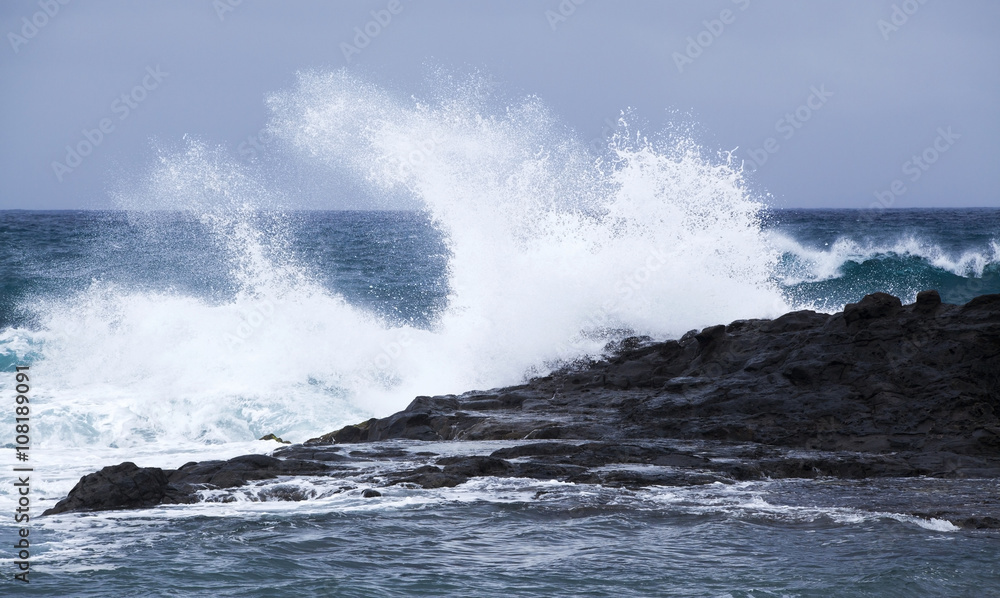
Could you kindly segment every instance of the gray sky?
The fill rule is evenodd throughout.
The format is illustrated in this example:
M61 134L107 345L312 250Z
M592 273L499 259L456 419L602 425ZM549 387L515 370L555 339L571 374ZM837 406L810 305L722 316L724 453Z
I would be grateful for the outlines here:
M755 170L748 178L756 191L770 194L775 207L867 207L897 182L892 207L999 206L1000 4L992 0L667 0L385 0L342 2L310 0L102 0L6 0L0 4L0 79L4 88L0 101L0 176L3 182L0 208L53 209L110 207L108 191L122 178L146 168L155 155L150 140L176 144L187 133L233 152L266 124L265 94L294 86L296 70L347 68L404 96L421 91L429 68L437 66L461 73L479 71L497 79L506 94L539 96L584 142L598 138L623 108L632 107L654 131L678 119L695 124L695 137L710 152L732 149ZM68 171L52 164L68 164L66 146L79 147L87 130L94 150ZM343 50L365 26L378 33L348 63ZM385 20L389 7L397 11L385 25L373 26L373 10Z

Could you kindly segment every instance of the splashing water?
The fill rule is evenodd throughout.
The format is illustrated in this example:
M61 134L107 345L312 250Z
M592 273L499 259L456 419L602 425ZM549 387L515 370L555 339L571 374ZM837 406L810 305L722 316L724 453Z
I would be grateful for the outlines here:
M194 242L210 241L189 256L193 263L222 270L227 284L205 283L202 293L179 288L150 289L97 276L88 287L69 296L36 301L39 330L7 329L1 339L11 352L38 357L33 368L46 379L40 403L44 442L53 446L212 443L248 440L268 431L299 441L371 415L384 415L404 407L415 395L464 391L516 383L563 360L598 354L607 341L623 334L680 335L689 329L746 317L772 317L789 309L772 275L779 256L760 229L761 204L751 198L738 169L724 157L710 160L689 138L652 141L629 129L625 117L606 154L597 157L533 97L499 106L483 85L472 82L441 91L434 102L401 102L375 86L341 73L302 73L296 88L268 97L272 133L291 147L297 159L328 166L385 193L407 193L419 201L447 243L447 305L424 326L396 322L348 301L338 289L326 286L290 248L284 196L253 172L193 139L178 151L164 151L143 182L124 186L115 197L145 236L169 235L162 223L173 216L192 222Z
M304 155L353 172L385 188L403 187L418 197L448 239L452 255L450 309L441 318L435 343L450 361L467 354L494 364L485 369L475 362L462 370L474 375L455 380L462 386L491 384L519 377L527 366L567 355L557 350L570 344L578 354L595 352L599 345L583 342L595 328L625 329L660 336L677 335L693 327L749 315L777 314L788 308L770 277L779 255L769 248L760 229L761 204L750 199L739 172L730 163L712 164L688 138L658 145L629 134L624 121L608 155L597 159L557 124L535 97L491 112L487 95L474 84L461 89L459 95L436 103L405 106L342 72L303 74L295 90L270 97L268 103L274 113L273 133L300 149Z

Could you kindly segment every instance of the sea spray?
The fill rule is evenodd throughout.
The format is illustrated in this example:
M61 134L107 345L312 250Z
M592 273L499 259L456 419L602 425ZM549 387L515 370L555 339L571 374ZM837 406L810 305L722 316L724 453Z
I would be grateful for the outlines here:
M162 228L192 227L211 240L215 251L202 257L206 266L218 261L228 266L229 291L214 299L166 290L156 292L98 280L71 298L40 303L42 329L34 340L45 347L38 368L51 377L49 409L55 412L49 442L126 446L148 442L222 442L251 439L269 430L304 438L332 422L349 421L369 413L352 405L350 390L339 383L352 371L367 368L367 355L376 355L389 334L370 314L352 308L341 296L314 283L288 253L285 232L273 213L273 196L252 178L205 145L192 141L180 151L162 155L143 185L118 192L119 204L129 209L140 234L163 234Z
M654 144L623 124L608 154L596 157L533 96L514 103L492 104L488 85L467 81L433 102L398 101L382 90L342 72L302 74L296 89L271 96L272 133L299 148L304 156L349 172L389 191L402 186L418 198L450 242L450 306L438 323L434 349L444 361L463 364L456 388L484 386L517 379L530 366L558 357L553 350L585 332L597 313L607 321L606 328L665 336L680 334L695 326L752 315L774 315L788 308L770 275L779 255L768 247L759 227L762 205L751 198L737 167L725 160L709 160L689 138L675 138ZM624 280L653 255L659 255L657 270L637 287ZM427 139L434 139L433 152L423 153L418 163L402 161ZM606 338L576 344L581 354L598 352ZM434 376L426 381L433 389L442 372L420 368Z
M645 138L624 119L606 154L596 155L534 97L501 103L474 79L439 90L432 100L400 100L376 86L339 72L302 74L296 88L270 97L271 131L296 150L299 158L364 182L373 192L408 193L420 202L447 244L446 304L421 326L399 322L347 300L341 290L320 283L318 274L290 248L285 209L288 191L200 141L189 139L179 148L161 151L150 172L116 194L140 234L164 236L164 213L198 233L206 270L221 269L226 282L199 294L176 288L150 289L98 277L82 292L37 303L41 327L31 337L42 356L36 367L49 377L47 442L56 445L134 446L138 444L222 443L253 438L269 431L298 441L367 417L401 409L416 395L454 392L512 384L564 361L600 354L607 342L629 334L675 337L690 329L744 317L772 317L789 309L772 274L779 257L761 231L761 203L753 199L736 166L724 156L711 158L687 137Z

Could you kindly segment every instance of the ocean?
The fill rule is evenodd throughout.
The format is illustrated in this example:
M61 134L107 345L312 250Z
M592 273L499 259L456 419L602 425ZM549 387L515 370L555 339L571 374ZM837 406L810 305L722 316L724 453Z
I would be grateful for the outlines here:
M171 469L192 461L274 451L277 442L255 440L270 432L295 443L405 406L416 396L509 386L577 359L601 355L608 342L637 334L665 340L705 326L805 309L833 312L871 292L887 291L911 303L919 290L937 288L947 303L1000 291L1000 209L776 210L756 198L730 156L708 156L689 140L636 141L634 136L617 135L606 156L594 156L559 130L547 114L531 101L500 116L485 117L463 102L405 108L373 91L335 78L304 78L298 90L270 98L275 136L305 159L357 176L350 193L407 193L419 209L322 211L292 208L254 169L197 140L160 158L150 172L114 191L114 211L0 211L0 394L4 411L5 483L0 486L0 559L5 595L74 596L693 596L747 598L802 596L1000 596L1000 536L909 513L906 496L933 492L969 504L1000 491L998 480L779 480L633 490L530 480L487 478L433 491L388 486L377 500L360 498L363 481L345 477L284 480L303 501L277 501L262 483L203 503L135 511L37 516L66 494L84 473L125 461ZM28 460L15 460L16 366L26 366L30 419ZM15 582L18 529L30 529L30 583ZM30 521L14 522L19 499L15 467L30 467Z
M553 366L569 349L627 334L649 332L666 337L738 316L767 316L775 312L716 313L708 306L685 319L663 314L672 329L649 330L616 312L618 320L571 342L545 330L454 329L446 323L453 294L452 250L430 215L419 212L304 212L254 214L254 235L226 236L238 226L220 226L189 213L61 212L0 212L4 305L0 338L4 393L13 416L14 365L31 366L32 506L36 514L64 496L81 475L124 460L172 468L193 460L272 451L278 444L254 440L269 432L299 442L348 424L403 408L414 395L500 386ZM551 595L820 596L983 596L982 588L1000 588L1000 543L995 532L960 531L946 522L880 509L867 496L877 485L884 501L908 481L783 480L688 488L616 489L500 479L437 490L392 489L376 501L362 499L341 481L304 480L308 501L273 502L248 493L237 502L31 519L31 584L16 589L30 595L73 596L138 595L179 596ZM1000 210L804 211L768 211L761 217L761 243L779 254L766 281L788 305L833 311L871 291L888 290L909 301L924 288L937 288L950 303L1000 290L995 231L1000 230ZM1000 492L1000 482L952 482L971 494ZM0 489L0 508L13 515L17 497L10 483ZM522 346L551 347L533 361L521 361ZM651 319L663 311L653 297L636 316ZM560 310L560 305L528 305L524 295L516 310ZM8 579L15 573L8 541L2 549ZM586 304L578 315L581 328L594 325ZM1 533L14 539L14 518L6 517ZM534 302L560 301L541 293ZM10 423L6 448L15 447ZM685 294L666 288L674 302ZM490 352L477 363L479 346Z

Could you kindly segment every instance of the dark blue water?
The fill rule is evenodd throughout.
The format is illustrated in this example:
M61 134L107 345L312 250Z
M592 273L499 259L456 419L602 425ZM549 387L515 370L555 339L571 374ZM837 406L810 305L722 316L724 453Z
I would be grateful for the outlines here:
M540 596L855 597L992 597L1000 585L1000 536L995 532L940 531L901 516L871 510L828 506L839 499L820 482L755 483L737 488L603 490L550 487L540 498L531 484L509 481L446 492L390 491L376 502L352 496L295 510L267 509L179 514L177 509L144 514L63 517L46 525L41 537L51 549L38 555L38 572L28 595L105 596L112 586L122 595L189 596ZM979 485L978 492L990 492L990 485Z
M927 210L781 210L768 213L764 227L791 240L775 244L783 255L774 277L782 283L791 301L833 310L873 292L890 292L910 301L919 290L938 289L946 302L963 303L977 295L1000 292L1000 209ZM238 290L231 248L220 246L207 225L189 213L60 212L0 211L0 327L24 324L30 318L24 303L40 296L68 296L99 280L150 290L171 290L224 301ZM292 260L323 286L337 291L350 301L390 319L427 327L446 306L449 249L427 216L417 212L294 212L258 215L257 225L274 243L277 262Z
M239 289L236 249L220 243L220 236L198 216L187 213L138 213L79 211L0 211L0 328L27 324L31 315L24 305L40 297L67 297L86 289L96 280L144 291L167 291L224 301L231 298ZM299 212L260 214L253 219L258 231L268 237L269 258L280 264L291 261L319 283L344 295L350 302L372 310L388 318L426 326L443 307L447 291L447 247L426 216L417 212Z

